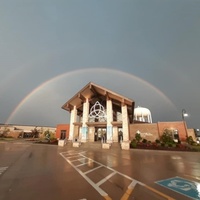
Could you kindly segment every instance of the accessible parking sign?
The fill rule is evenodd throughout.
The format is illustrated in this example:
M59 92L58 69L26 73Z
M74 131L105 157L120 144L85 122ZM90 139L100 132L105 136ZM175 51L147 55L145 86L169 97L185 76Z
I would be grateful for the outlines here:
M160 185L176 192L189 197L195 200L199 200L200 198L200 183L193 181L192 181L178 177L172 177L174 178L164 179L166 180L157 181L156 183Z

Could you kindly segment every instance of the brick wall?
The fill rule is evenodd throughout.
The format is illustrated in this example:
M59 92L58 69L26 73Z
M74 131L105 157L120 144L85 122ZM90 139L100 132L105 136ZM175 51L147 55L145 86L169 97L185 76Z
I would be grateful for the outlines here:
M9 136L13 137L14 138L18 138L21 133L22 136L22 131L10 131L8 135Z
M65 130L66 132L66 137L68 140L69 136L69 129L70 125L68 124L58 124L56 130L56 138L58 138L59 139L61 135L61 130Z
M158 129L161 136L163 132L166 129L178 130L179 138L181 141L185 141L186 139L186 124L182 121L178 121L174 122L158 122Z
M157 125L156 123L148 124L144 123L140 123L138 124L130 124L130 140L134 139L135 137L136 132L139 131L140 133L142 138L152 142L159 138Z
M192 129L188 129L187 131L187 126L185 122L181 121L178 121L174 122L161 122L149 124L147 123L138 123L130 124L130 140L134 139L135 137L136 132L139 131L141 135L141 137L148 140L149 141L154 141L157 139L159 139L165 129L167 129L178 130L179 138L181 141L185 141L186 139L186 135L187 133L189 137L191 135L195 141L195 137L194 130Z
M192 136L193 140L196 141L197 140L195 134L194 129L189 129L187 130L188 132L188 136Z

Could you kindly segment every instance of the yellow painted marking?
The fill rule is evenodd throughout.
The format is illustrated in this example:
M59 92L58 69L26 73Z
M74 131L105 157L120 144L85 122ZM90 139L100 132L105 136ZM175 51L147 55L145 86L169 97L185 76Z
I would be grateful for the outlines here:
M113 200L107 195L106 196L102 196L107 200Z
M132 192L134 188L129 189L131 188L127 189L123 196L122 196L121 200L127 200Z
M185 176L195 179L200 180L200 177L188 175L185 174Z
M160 192L157 190L146 185L143 186L158 194L168 199L169 200L176 200L173 198L168 196L161 192Z
M154 192L168 199L169 200L175 200L175 199L171 197L164 194L165 193L160 192L157 190L146 185L143 186ZM128 198L129 198L131 194L134 189L135 188L128 188L122 197L121 200L128 200Z
M113 171L115 173L117 173L130 180L132 180L132 182L129 186L128 188L122 197L121 200L128 200L128 199L133 191L135 186L137 183L147 188L155 193L156 193L166 198L168 199L166 200L175 200L175 199L168 196L163 193L140 182L133 179L132 178L125 175L111 168L93 160L88 157L85 156L80 153L79 154L79 155L92 161L100 165L100 166L104 166L109 169ZM70 155L68 152L68 155L62 155L67 153L60 153L60 154L71 166L75 168L75 170L79 172L88 183L92 186L103 196L105 200L112 200L112 198L108 196L108 194L100 188L98 184L97 184L96 184L79 169L78 168L77 166L73 165L73 160L72 162L69 158L73 157L75 156L71 153ZM108 176L107 178L102 179L103 181L107 180ZM96 168L92 170L92 171L96 169ZM100 182L99 184L101 184L101 180ZM78 156L77 156L75 157L80 157Z

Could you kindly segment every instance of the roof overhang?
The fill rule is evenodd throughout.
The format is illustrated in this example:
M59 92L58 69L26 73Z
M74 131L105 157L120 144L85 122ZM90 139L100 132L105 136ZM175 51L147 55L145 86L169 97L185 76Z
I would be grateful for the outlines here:
M108 99L112 100L114 110L119 109L120 112L121 110L121 105L127 105L129 116L130 114L133 119L133 115L135 102L132 100L116 93L103 87L98 85L91 82L90 82L78 92L62 106L62 109L71 112L75 105L78 112L78 114L83 112L83 104L86 100L87 98L91 103L95 103L95 101L99 99L103 100L107 100Z

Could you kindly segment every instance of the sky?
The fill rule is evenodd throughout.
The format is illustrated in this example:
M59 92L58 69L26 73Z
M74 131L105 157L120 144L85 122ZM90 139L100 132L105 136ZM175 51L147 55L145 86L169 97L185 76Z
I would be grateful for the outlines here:
M60 107L88 83L93 82L97 84L135 101L136 106L146 107L151 111L153 122L164 121L181 121L183 108L189 116L185 118L188 128L200 128L200 64L200 0L100 0L0 0L0 123L43 126L53 126L64 123L69 123L69 113Z

